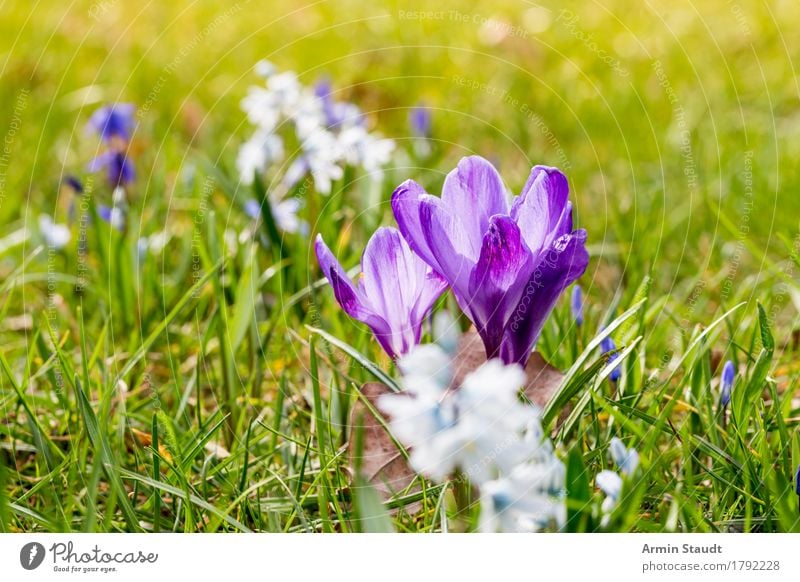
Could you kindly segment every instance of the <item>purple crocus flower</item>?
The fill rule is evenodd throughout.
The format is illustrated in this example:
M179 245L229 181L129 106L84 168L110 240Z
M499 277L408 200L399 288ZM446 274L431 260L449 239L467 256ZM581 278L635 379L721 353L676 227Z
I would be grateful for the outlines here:
M607 336L601 341L600 348L602 353L605 354L610 352L614 352L617 348L613 338ZM613 382L617 382L621 375L621 370L619 364L610 372L609 379ZM608 362L609 364L615 361L618 357L618 353L614 353L609 356Z
M477 156L463 158L445 180L441 198L431 196L416 182L409 180L400 185L392 195L392 207L400 229L412 250L444 277L453 290L460 307L476 326L489 358L500 357L504 362L525 365L547 317L562 292L586 270L589 255L585 249L586 232L572 229L572 206L568 199L568 181L558 169L541 166L534 167L522 192L509 206L506 189L496 169L486 160Z
M362 275L357 285L353 284L320 235L316 239L315 248L318 261L334 292L336 299L347 314L369 326L380 344L390 357L395 358L405 354L420 341L422 325L436 300L446 288L446 282L427 265L411 252L410 248L396 229L383 227L377 230L368 242L361 261Z
M729 360L724 363L720 385L720 403L723 408L727 407L730 401L731 395L731 390L734 384L736 371L734 363L730 360Z
M583 295L582 288L576 284L572 290L570 305L572 315L575 323L578 327L582 326L584 320L583 315Z
M429 138L431 135L431 124L432 126L430 109L423 104L419 104L410 111L409 118L409 124L413 135L422 138Z
M98 155L89 163L88 170L91 172L96 172L104 168L106 169L108 182L114 187L130 183L135 179L135 171L132 163L127 157L126 153L122 152L109 150Z
M119 103L102 107L93 113L88 123L89 128L98 134L105 143L110 143L116 138L126 142L130 140L131 135L134 125L134 117L135 108L133 104L123 103Z

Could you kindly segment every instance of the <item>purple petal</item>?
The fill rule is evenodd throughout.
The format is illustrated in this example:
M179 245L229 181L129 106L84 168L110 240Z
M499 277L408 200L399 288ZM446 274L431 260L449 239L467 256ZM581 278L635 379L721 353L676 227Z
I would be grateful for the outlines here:
M322 236L318 234L315 243L315 250L319 264L325 276L333 289L335 297L345 312L352 317L361 321L368 319L373 315L365 306L362 298L342 267L324 242Z
M568 201L569 187L567 179L558 169L542 166L534 166L520 196L516 198L512 206L511 215L519 226L529 247L534 253L539 249L548 248L553 240L572 231L571 205Z
M457 167L446 176L442 191L442 201L447 208L460 219L473 248L479 249L489 225L489 219L496 214L508 214L508 206L505 187L499 174L492 164L480 156L469 156L461 159Z
M388 340L391 336L391 328L385 320L373 312L366 303L364 298L353 285L346 273L322 239L321 235L318 235L315 242L315 250L320 267L331 285L338 303L347 314L357 320L368 325L373 331L377 339L385 351L393 358L397 356Z
M534 263L534 258L525 243L518 227L509 216L492 216L483 243L478 263L470 278L469 285L469 311L486 348L487 358L496 357L502 340L504 327L512 311L518 305Z
M429 278L427 266L413 253L398 231L392 228L382 227L377 230L368 243L362 259L362 277L359 287L371 310L381 316L388 324L389 332L385 338L376 331L376 337L392 347L391 353L404 354L419 342L424 318L435 300L444 289L444 283L439 277Z
M399 186L392 195L392 207L401 232L413 251L442 276L455 288L466 294L472 265L477 261L480 246L474 247L466 235L459 219L446 209L441 199L427 194L421 186L412 180L408 180Z
M106 151L98 155L90 161L87 167L87 171L92 172L97 172L104 168L108 166L114 154L110 151Z
M102 107L93 113L88 123L89 128L98 134L104 142L109 142L115 137L127 141L130 139L131 133L134 126L134 121L133 116L136 108L131 104L125 103L120 103Z
M585 248L586 232L582 229L558 238L551 247L540 254L523 290L522 297L512 313L505 330L501 350L501 357L505 363L518 363L524 366L547 318L563 290L582 275L588 265L589 256Z

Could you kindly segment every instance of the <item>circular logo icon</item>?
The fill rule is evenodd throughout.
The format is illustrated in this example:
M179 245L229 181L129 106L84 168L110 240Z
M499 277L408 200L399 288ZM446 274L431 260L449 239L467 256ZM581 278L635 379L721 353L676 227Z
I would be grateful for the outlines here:
M37 542L30 542L23 546L20 552L20 562L23 568L27 570L33 570L41 565L45 557L45 549L43 545Z

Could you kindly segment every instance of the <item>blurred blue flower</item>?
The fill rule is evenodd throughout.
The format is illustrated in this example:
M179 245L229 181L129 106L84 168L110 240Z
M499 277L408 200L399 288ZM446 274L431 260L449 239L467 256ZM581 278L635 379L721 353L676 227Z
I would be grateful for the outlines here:
M333 99L332 86L329 78L323 76L314 86L314 95L320 100L324 117L325 126L329 129L337 128L346 120L351 122L362 123L362 116L360 111L350 103L344 102L338 102Z
M419 104L410 111L409 118L409 124L411 129L412 135L422 138L428 138L431 136L432 118L429 108L423 104Z
M634 448L626 448L622 441L618 438L614 436L611 440L609 449L613 460L615 464L625 476L629 476L633 474L639 465L639 454Z
M604 354L615 351L617 348L612 336L608 336L602 340L600 345L601 351ZM617 382L621 375L621 369L618 364L610 373L609 378L612 382ZM617 353L613 353L608 359L609 365L619 357Z
M731 390L734 384L736 371L734 363L729 359L724 365L721 380L721 388L720 403L723 408L727 407L730 401L731 395Z
M576 284L572 290L570 306L572 315L575 323L578 327L582 326L584 320L583 315L583 293L580 285Z
M106 151L95 157L88 165L88 171L92 172L96 172L106 168L107 178L110 184L114 187L131 183L135 177L135 171L133 165L124 152L112 151Z
M105 106L94 112L91 117L88 123L89 128L98 134L104 142L110 143L116 138L128 142L134 127L134 115L135 109L134 105L126 103L120 103Z
M800 496L800 465L798 465L797 471L795 475L795 490L797 495Z
M257 219L261 217L261 204L255 199L248 199L244 204L244 211L247 216L252 219Z
M70 188L76 193L79 194L83 193L83 185L81 181L76 177L72 175L67 175L64 179L64 184Z
M114 228L119 231L123 231L125 224L125 219L123 210L118 207L109 207L104 205L100 205L97 210L98 214L102 220L108 223Z

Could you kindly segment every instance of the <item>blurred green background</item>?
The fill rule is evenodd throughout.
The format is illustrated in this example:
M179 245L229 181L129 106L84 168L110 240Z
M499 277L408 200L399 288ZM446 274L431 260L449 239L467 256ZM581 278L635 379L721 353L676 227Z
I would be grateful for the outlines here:
M250 130L238 105L248 86L258 81L251 66L263 57L311 82L328 74L340 97L352 99L371 114L382 133L401 141L409 137L408 108L422 101L434 110L434 136L446 151L446 160L430 170L429 184L439 179L462 154L477 152L498 163L509 187L519 189L532 162L562 166L570 177L578 210L577 221L589 231L594 261L586 278L611 294L628 276L652 269L660 292L690 297L699 280L713 298L707 314L742 284L755 287L764 269L783 269L776 281L796 276L783 264L798 226L799 83L794 63L800 41L800 9L790 0L769 3L601 0L572 5L515 1L459 3L322 1L303 5L288 1L190 2L99 2L4 3L0 20L1 63L0 130L6 134L0 220L9 230L56 206L61 175L82 170L97 144L83 134L87 115L101 103L125 100L139 105L136 140L139 194L172 196L182 168L198 154L232 168L237 148ZM427 169L408 168L403 177L424 175Z

